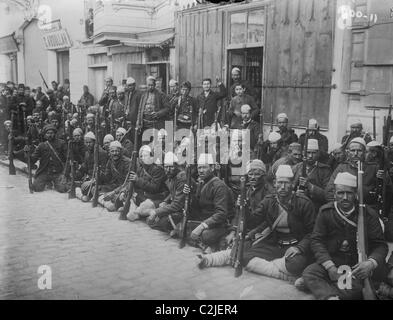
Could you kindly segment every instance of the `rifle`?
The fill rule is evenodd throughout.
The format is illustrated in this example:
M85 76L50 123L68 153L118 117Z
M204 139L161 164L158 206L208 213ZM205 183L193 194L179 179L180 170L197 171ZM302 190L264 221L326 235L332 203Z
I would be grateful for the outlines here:
M74 157L73 148L74 142L72 136L72 129L70 124L68 128L69 142L69 148L70 160L69 158L70 164L70 174L71 182L69 194L68 198L71 199L72 199L76 198L75 187L75 170Z
M364 175L363 167L363 163L360 161L358 161L358 178L357 182L358 188L359 210L358 216L357 231L357 239L358 259L359 264L367 259L366 246L365 219L364 218L365 214L364 210L365 206L363 198L363 173ZM369 278L366 278L363 283L363 287L362 292L364 300L377 300L376 294L372 284Z
M273 132L274 128L273 130L274 119L273 110L273 106L271 103L271 123L270 132Z
M49 89L49 88L40 70L39 71L40 75L43 82L47 90Z
M220 138L218 132L218 114L220 110L218 110L216 114L214 123L215 127L216 139L216 163L215 170L218 178L222 179L221 174L221 168L220 161L221 163L220 154Z
M95 131L96 139L94 147L94 162L93 175L92 180L93 178L93 182L91 185L95 182L95 186L92 201L92 207L97 207L98 203L98 197L99 177L99 110L97 110L97 112L95 116Z
M235 270L235 277L242 275L243 268L241 263L243 258L244 247L245 235L246 230L245 229L245 212L246 190L246 179L244 175L240 179L240 205L238 208L238 223L236 231L236 236L231 252L231 262Z
M16 171L14 163L14 145L13 147L14 139L13 131L14 121L14 113L11 113L11 123L10 132L8 138L8 148L9 168L9 175L16 175Z
M191 202L190 193L188 193L185 198L185 202L183 212L183 217L181 223L180 236L180 240L179 247L180 249L184 247L186 242L187 232L187 225L189 214ZM191 186L191 164L187 162L186 169L186 183L190 188Z
M126 183L130 172L135 172L136 170L137 161L138 155L138 145L137 147L138 141L138 127L135 127L134 143L134 147L131 158L130 166L126 179L125 183ZM134 191L134 181L130 181L127 196L124 203L123 210L120 214L119 216L119 220L127 220L127 215L130 208L130 204Z
M31 159L30 150L32 145L31 124L26 134L26 145L30 146L29 147L29 151L26 152L25 155L27 159L28 171L28 184L30 193L33 193L32 175L31 166Z
M302 176L303 178L307 178L307 153L308 137L309 131L310 130L306 129L304 143L303 147L303 151ZM305 191L305 187L303 186L299 186L299 190L304 191Z

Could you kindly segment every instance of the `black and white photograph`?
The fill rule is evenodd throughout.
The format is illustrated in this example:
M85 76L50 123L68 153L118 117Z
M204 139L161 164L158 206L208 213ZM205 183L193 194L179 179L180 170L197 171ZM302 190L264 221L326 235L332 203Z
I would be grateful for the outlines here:
M15 0L0 0L0 300L95 300L150 301L140 318L166 319L222 317L244 319L247 300L393 300L393 0Z

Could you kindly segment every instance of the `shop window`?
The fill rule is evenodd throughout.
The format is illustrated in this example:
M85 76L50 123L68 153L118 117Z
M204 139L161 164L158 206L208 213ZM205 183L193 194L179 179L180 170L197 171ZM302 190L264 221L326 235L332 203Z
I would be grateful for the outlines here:
M260 9L256 10L248 11L232 13L230 16L230 32L229 43L230 45L258 43L264 43L264 9Z

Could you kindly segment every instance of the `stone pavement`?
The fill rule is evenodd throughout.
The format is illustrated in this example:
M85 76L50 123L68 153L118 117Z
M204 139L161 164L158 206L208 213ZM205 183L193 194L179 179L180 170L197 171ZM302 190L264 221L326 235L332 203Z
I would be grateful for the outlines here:
M232 268L226 267L201 270L196 267L195 258L199 250L188 246L179 250L177 241L158 231L152 230L142 222L133 223L119 220L117 214L108 212L100 207L92 208L90 203L83 203L76 199L68 200L68 194L59 194L51 190L40 193L30 194L28 190L27 177L18 171L16 176L8 176L8 167L0 166L0 299L311 299L311 296L298 291L289 283L245 272L240 278L234 278ZM52 290L39 290L37 283L40 276L37 271L42 264L50 266L52 274Z

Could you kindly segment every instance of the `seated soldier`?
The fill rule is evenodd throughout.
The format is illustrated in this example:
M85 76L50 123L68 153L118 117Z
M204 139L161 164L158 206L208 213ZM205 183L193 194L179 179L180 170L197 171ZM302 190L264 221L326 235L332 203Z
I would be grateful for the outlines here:
M95 143L98 143L95 136L92 132L88 132L84 137L84 142L86 150L84 156L83 162L79 169L76 173L76 180L82 181L81 187L76 189L76 196L84 202L88 202L93 195L93 191L92 187L95 182L94 177L94 155ZM99 153L98 157L99 161L98 170L98 178L104 174L105 167L108 160L108 155L99 145Z
M154 163L154 158L152 150L149 145L143 145L139 151L139 160L136 165L136 172L130 171L128 178L128 182L125 190L123 190L119 200L123 202L126 197L130 181L134 181L134 194L132 200L133 204L130 206L130 210L127 214L127 219L132 221L149 216L149 209L154 209L158 207L161 202L165 199L168 194L168 190L165 184L166 176L164 168ZM123 209L122 204L118 212L122 212Z
M249 227L259 226L247 234L242 263L248 271L275 278L287 280L293 277L299 276L307 265L310 258L309 243L309 238L314 225L315 211L312 202L304 196L293 192L293 173L289 165L281 165L276 172L275 186L277 193L273 195L267 195L262 201L257 209L251 213ZM202 256L199 264L199 268L222 265L227 265L231 263L231 249L220 252Z
M127 132L127 130L123 128L119 127L116 131L116 140L120 142L122 145L124 152L124 154L125 156L130 158L134 147L133 148L133 143L127 138L125 136Z
M267 140L262 143L261 150L261 156L260 158L265 164L268 168L276 161L286 155L284 152L285 151L282 145L281 136L278 132L271 132L269 135Z
M99 177L99 193L101 194L98 200L100 204L104 206L107 210L111 212L116 211L119 207L117 201L120 195L121 190L123 189L126 184L126 177L129 172L130 164L131 160L123 155L123 148L119 141L114 141L110 143L109 151L110 149L110 156L105 168L105 171L103 175Z
M245 208L246 221L248 220L250 215L256 210L260 203L268 194L272 194L274 190L272 188L266 181L266 168L263 162L258 159L254 159L248 164L247 169L246 197ZM225 243L220 246L226 248L232 245L235 238L237 225L239 217L237 213L232 221L229 234L225 238ZM237 200L237 207L241 206L240 205L240 194Z
M293 167L295 187L299 192L303 192L308 198L312 200L317 213L321 206L326 203L325 194L324 190L330 178L332 172L329 166L319 161L320 157L319 144L318 140L309 138L307 148L307 158L306 162L301 162ZM305 176L303 176L303 170L304 164L306 167Z
M187 225L192 228L191 239L196 245L206 250L209 246L212 251L218 247L220 239L227 233L228 212L229 210L228 206L230 194L230 190L222 180L214 176L215 163L211 154L203 154L199 155L198 164L198 186L191 204L190 220ZM186 194L190 192L190 187L186 185L184 191ZM195 228L191 226L197 224Z
M318 141L320 157L319 161L323 163L327 163L328 159L328 138L320 133L320 128L317 120L315 119L310 119L308 122L308 131L307 131L299 136L299 142L301 145L303 151L304 147L304 144L306 140L306 134L308 139L314 139Z
M388 273L387 276L381 284L377 291L378 296L382 299L386 299L393 300L393 252L391 252L390 256L387 262Z
M64 193L68 191L68 186L66 182L66 178L64 176L64 164L66 160L67 146L64 140L56 138L56 128L52 125L46 125L43 130L46 140L45 142L41 142L31 155L31 163L33 164L39 160L39 167L36 172L33 183L33 187L34 191L39 192L44 191L46 185L53 183L55 190L61 193ZM25 147L25 152L29 152L30 148L27 144Z
M164 160L164 167L167 178L166 182L165 182L170 193L164 200L164 201L160 203L158 208L149 210L149 214L147 221L150 227L166 232L170 232L177 229L174 227L181 221L183 214L182 209L183 211L185 200L185 194L183 193L184 185L186 182L186 174L183 166L178 165L178 158L171 152L166 152Z
M377 214L372 208L366 205L364 215L366 239L366 248L368 255L368 259L359 263L357 245L357 222L358 218L357 189L357 177L347 172L337 174L334 182L335 186L334 201L327 204L320 209L311 238L311 249L315 257L316 262L307 267L303 273L304 284L317 299L362 299L363 280L368 277L376 281L381 281L386 277L387 271L385 260L388 253L388 249ZM352 288L339 288L339 279L343 274L338 272L338 268L345 265L352 268Z
M360 120L355 120L350 126L350 133L345 135L342 139L341 142L342 145L344 150L346 149L351 141L356 138L361 138L366 141L364 143L368 143L373 140L372 139L370 135L367 132L363 133L363 126Z

